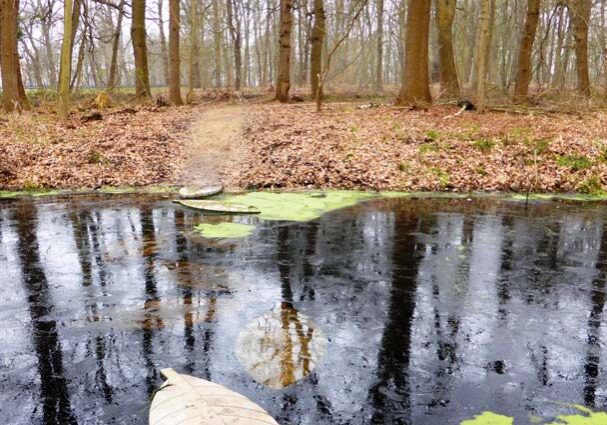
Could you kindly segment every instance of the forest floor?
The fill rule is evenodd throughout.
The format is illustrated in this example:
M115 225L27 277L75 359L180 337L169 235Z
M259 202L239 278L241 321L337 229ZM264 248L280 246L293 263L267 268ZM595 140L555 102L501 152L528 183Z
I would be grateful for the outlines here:
M201 108L197 107L172 108L149 106L125 107L94 115L89 111L72 115L68 121L57 120L54 115L38 111L9 115L0 121L0 189L36 191L47 189L90 189L108 186L139 186L161 184L174 179L186 155L184 140L189 140L190 128L200 114Z
M247 150L245 166L241 168L236 184L249 188L334 188L412 191L486 192L491 191L516 192L578 192L601 195L607 182L607 112L598 110L572 113L563 113L534 109L487 113L482 115L472 111L456 115L458 109L453 106L435 106L427 110L409 110L387 105L360 105L348 104L328 104L321 114L315 113L313 104L293 104L289 105L265 104L248 109L247 126L244 143Z
M90 111L83 111L64 123L43 112L29 112L0 119L0 189L11 190L71 189L169 184L214 184L220 182L229 188L330 188L457 192L493 191L512 192L581 192L595 195L602 194L607 181L607 112L600 110L566 113L535 109L487 113L465 112L454 116L458 109L452 106L435 106L427 110L409 110L387 105L364 105L359 102L327 103L322 113L316 113L312 103L277 104L273 103L252 103L233 106L221 102L180 108L148 106L118 108L102 113L101 119L91 119Z

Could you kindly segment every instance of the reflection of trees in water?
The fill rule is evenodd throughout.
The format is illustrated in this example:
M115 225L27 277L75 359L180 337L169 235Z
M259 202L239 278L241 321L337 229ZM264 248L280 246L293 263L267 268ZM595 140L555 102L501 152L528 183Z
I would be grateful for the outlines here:
M175 254L177 263L187 265L184 272L175 274L176 283L181 294L184 307L184 338L187 362L184 367L185 371L191 374L196 371L195 358L200 357L200 354L196 350L195 318L193 308L192 310L195 281L200 276L194 276L191 267L188 266L192 264L191 252L191 248L188 243L188 239L183 235L185 228L185 216L184 211L179 209L174 211L173 219L175 239ZM204 326L202 333L202 356L203 363L202 372L205 379L210 380L211 376L210 363L213 332L212 325L215 319L217 304L217 299L216 290L208 296L207 311L203 320Z
M440 308L444 297L450 297L451 302L461 305L462 301L466 297L468 286L462 277L469 268L469 249L473 240L473 222L462 215L451 214L440 216L435 220L424 220L420 226L421 230L429 234L435 234L432 253L425 256L424 262L429 262L432 269L429 278L431 282L433 327L436 337L436 346L435 351L437 363L434 370L433 399L429 404L430 408L439 406L448 396L451 384L460 368L459 348L458 337L461 327L461 320L457 311L450 310L444 311Z
M281 226L278 231L278 265L281 283L282 300L280 304L283 338L286 343L282 353L281 376L281 383L284 388L296 382L295 370L301 369L302 378L307 376L316 365L310 362L317 363L325 352L311 352L310 345L314 336L315 329L311 325L306 317L300 314L294 307L294 298L291 280L291 267L297 261L303 263L299 281L302 285L301 296L301 302L307 296L313 301L314 297L313 283L307 281L313 270L309 258L314 253L318 228L318 222L312 222L305 227L303 241L299 238L292 238L304 246L289 247L291 226ZM300 352L298 356L302 363L294 362L293 350ZM324 338L323 334L318 338Z
M301 225L282 225L274 230L277 243L275 259L278 265L281 295L281 302L272 310L257 318L241 332L237 344L237 357L256 380L272 388L287 388L281 397L281 411L278 420L289 423L298 409L305 408L308 412L310 407L303 407L307 402L305 397L302 398L294 384L309 375L311 395L317 406L317 413L323 416L330 415L331 404L320 392L317 379L313 371L326 349L326 337L309 319L294 308L296 289L299 293L299 301L314 299L314 282L308 281L312 276L313 269L306 257L314 253L315 239L318 223Z
M287 341L282 357L282 376L281 380L283 387L290 385L296 381L294 374L295 366L292 362L294 345L301 351L301 367L303 376L307 376L311 372L310 363L311 355L309 346L315 329L309 327L305 330L299 313L294 308L294 298L291 282L291 266L294 260L289 245L289 226L283 226L279 229L278 238L279 243L278 254L278 264L281 283L282 301L280 305L281 313L281 320L284 340ZM304 263L303 269L304 273L299 281L304 282L302 293L302 298L307 295L314 299L314 291L307 281L307 272L311 271L307 256L313 253L317 228L317 223L308 227L305 236L303 253L307 255L302 256L298 255L300 261ZM296 337L297 341L292 341L291 336ZM294 326L294 334L289 329ZM299 248L294 250L298 252Z
M141 210L141 239L143 259L143 269L145 285L144 317L142 325L142 333L143 339L142 344L143 356L147 371L146 380L145 378L148 396L152 396L156 388L159 381L159 375L152 358L154 354L154 329L164 329L164 324L162 318L155 313L160 303L160 298L158 294L155 273L155 262L157 254L156 247L156 232L154 224L153 209L146 207Z
M101 320L98 308L98 295L105 293L105 272L104 265L101 261L101 253L98 233L99 229L95 220L100 218L95 213L86 209L80 211L72 210L69 215L82 275L82 285L85 290L85 309L87 313L87 321L96 322ZM106 342L104 336L98 335L92 339L88 340L87 345L91 351L95 353L96 364L95 377L96 385L101 391L107 403L112 403L113 397L113 390L108 381L105 365L106 355ZM99 285L101 289L100 293L93 289L93 271L97 272Z
M371 422L376 424L395 423L406 423L411 414L411 406L409 380L409 371L411 340L411 330L415 308L417 277L419 262L421 256L417 248L416 238L412 234L418 229L418 219L404 214L399 214L397 209L396 216L392 260L392 285L390 291L387 320L385 324L380 344L377 363L377 380L374 386L369 390L368 401L372 407L372 415Z
M23 202L17 212L17 233L18 239L16 248L23 272L22 277L32 324L32 339L38 362L38 370L40 378L40 396L44 423L51 424L72 424L77 422L73 414L67 380L64 375L64 369L61 344L56 321L49 319L53 312L52 297L50 293L48 281L41 263L36 228L37 210L35 204Z
M603 321L603 313L605 305L607 272L607 230L604 224L602 228L601 245L597 263L598 269L598 275L592 280L591 298L590 302L591 306L590 312L587 323L587 341L586 354L584 368L585 381L584 386L584 400L587 407L593 408L597 407L597 389L600 384L600 366L601 360L600 355L602 350L601 343L601 329ZM601 403L600 407L604 407L604 403Z
M310 374L324 354L326 347L326 338L321 330L316 328L309 318L295 310L287 303L282 302L273 309L258 317L241 332L237 344L237 357L254 378L259 382L271 388L279 389L288 387Z
M397 204L386 213L397 221L381 223L381 227L394 227L395 234L376 231L376 246L362 239L370 225L362 215L337 215L309 223L265 227L263 239L247 246L236 245L226 254L191 243L180 231L191 228L179 210L144 207L140 220L135 211L86 209L68 212L76 248L82 272L80 291L88 320L115 318L114 312L125 309L119 302L144 292L135 309L142 328L117 331L90 326L87 334L64 331L53 316L63 313L63 305L52 305L52 295L62 294L63 288L55 289L44 254L48 232L39 225L40 242L32 225L40 214L28 203L18 209L16 256L21 264L27 306L31 320L31 338L40 376L40 409L47 420L69 424L80 411L114 409L109 405L144 400L157 386L156 364L167 353L189 373L210 379L212 347L231 345L221 334L213 334L218 320L234 316L216 314L219 292L191 283L204 281L192 263L228 263L245 256L259 260L239 269L273 276L278 267L280 302L274 316L262 318L258 327L275 329L285 347L273 350L281 387L308 373L307 378L277 393L259 389L237 374L222 368L232 365L216 356L213 365L218 377L281 407L274 407L284 424L300 417L319 423L344 422L406 423L424 414L449 414L471 384L486 385L487 397L505 394L496 384L501 378L524 383L523 389L506 395L504 409L534 407L538 397L553 393L598 409L603 403L602 339L607 271L607 231L596 234L587 224L567 212L545 218L505 215L499 228L489 226L475 232L482 216L460 214L461 223L438 215L419 218L413 203L402 209ZM374 327L382 339L360 342L361 351L336 338L329 349L344 352L343 365L331 361L314 371L315 329L295 307L322 321L331 334L343 324L347 337ZM478 242L481 254L489 248L492 255L479 255L474 261L477 274L495 270L497 277L480 281L480 292L487 297L486 310L470 316L470 307L483 308L471 289L469 248ZM366 376L375 373L376 383L363 398L353 391L340 392L341 376L350 372L360 378L360 388L366 392ZM80 381L70 395L66 376L85 362L94 364L94 382ZM441 262L453 248L447 246L457 232L466 250L447 267ZM164 287L174 287L181 308L171 311L174 299L163 296ZM503 235L501 246L482 246L482 237L492 241L499 230ZM168 260L187 266L174 273L159 267ZM563 375L576 384L568 397L558 385L568 385ZM484 331L484 337L469 342L470 329ZM372 357L367 370L355 362L362 356ZM167 233L175 244L168 248L159 242ZM105 256L113 246L118 262ZM100 298L106 291L123 299ZM364 408L362 416L346 404ZM71 366L63 348L77 361ZM452 401L445 405L431 405L439 400ZM142 272L133 281L131 271ZM385 290L387 312L382 310ZM273 348L266 334L265 347ZM440 228L440 220L451 223ZM265 254L256 251L258 242ZM177 343L161 345L168 339Z

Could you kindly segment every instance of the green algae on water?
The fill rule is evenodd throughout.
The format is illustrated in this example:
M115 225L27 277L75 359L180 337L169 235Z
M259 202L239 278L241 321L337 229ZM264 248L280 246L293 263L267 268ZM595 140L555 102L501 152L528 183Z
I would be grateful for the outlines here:
M220 200L227 204L238 204L252 206L261 211L260 218L265 220L302 222L314 220L331 211L347 207L353 206L362 201L377 197L375 193L354 191L328 191L326 192L315 192L299 193L285 192L281 193L273 192L252 192L241 195L228 196Z
M486 411L479 415L478 415L471 419L462 421L459 425L513 425L514 418L497 414L489 411Z
M195 229L201 232L204 237L211 238L239 238L248 236L252 234L256 226L236 223L232 223L224 222L225 223L214 224L204 223L195 227Z
M0 191L0 199L10 199L22 197L36 197L49 196L60 195L64 192L57 190L52 190L48 190L26 191Z
M591 410L580 405L573 406L578 410L585 414L567 415L561 415L557 417L557 421L549 425L607 425L607 413L603 412L594 412Z

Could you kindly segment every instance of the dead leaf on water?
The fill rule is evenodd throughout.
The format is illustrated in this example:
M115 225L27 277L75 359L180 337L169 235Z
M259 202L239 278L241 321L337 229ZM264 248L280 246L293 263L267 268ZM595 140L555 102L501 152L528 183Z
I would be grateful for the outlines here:
M161 372L167 379L155 396L150 409L149 420L150 425L174 425L188 423L225 425L230 424L253 425L257 424L278 425L276 421L262 408L242 395L215 383L191 376L179 374L172 369L163 369Z

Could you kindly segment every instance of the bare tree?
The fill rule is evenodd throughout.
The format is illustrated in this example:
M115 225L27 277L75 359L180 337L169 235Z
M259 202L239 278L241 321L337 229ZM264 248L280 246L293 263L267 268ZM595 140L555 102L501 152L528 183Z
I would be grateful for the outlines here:
M9 112L18 109L28 109L29 105L23 85L18 50L18 22L19 0L0 0L0 68L2 76L2 103L5 110Z
M326 19L324 5L324 0L314 0L314 23L311 40L312 47L311 48L311 93L313 98L316 99L319 86L320 75L322 71L322 56L324 42L326 31Z
M477 75L477 108L479 113L484 113L486 106L486 91L487 69L487 62L488 56L486 52L490 49L489 41L491 14L491 0L482 0L481 6L480 25L478 36L477 49L477 59L476 63Z
M396 101L397 105L425 103L431 103L432 99L430 91L428 49L431 5L431 0L409 0L405 46L405 66L401 90Z
M291 35L293 23L293 0L280 0L280 19L279 46L278 75L276 87L276 100L283 102L288 102L289 98L291 65Z
M181 95L180 56L180 7L179 0L169 0L169 99L172 104L177 105L182 105L183 101Z
M527 98L529 86L531 79L532 68L531 67L531 60L534 41L536 34L539 19L540 7L540 0L528 0L526 19L518 55L515 89L515 100L519 101L523 101Z
M146 37L145 15L146 15L146 0L132 0L132 21L131 34L135 63L135 78L136 94L138 98L146 99L151 97Z
M457 0L436 0L436 20L438 31L438 42L440 66L440 77L441 89L447 97L459 96L459 84L455 61L453 41L453 23L457 4Z
M571 0L570 9L572 12L572 18L574 30L576 61L577 83L577 89L580 94L586 95L590 95L590 82L588 56L588 46L589 24L591 12L591 0Z

